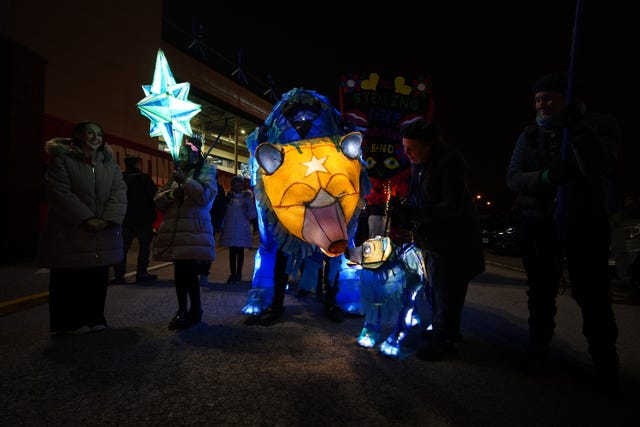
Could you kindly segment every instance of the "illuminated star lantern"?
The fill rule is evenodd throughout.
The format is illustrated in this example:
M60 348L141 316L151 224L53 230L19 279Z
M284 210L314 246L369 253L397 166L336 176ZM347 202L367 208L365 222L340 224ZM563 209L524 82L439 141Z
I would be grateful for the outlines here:
M157 55L153 81L151 85L142 85L145 97L136 104L142 115L146 117L151 121L150 130L150 137L162 136L168 147L174 161L178 160L179 152L182 141L183 135L192 136L190 120L201 111L201 105L192 102L187 99L191 83L176 83L163 52L160 48Z

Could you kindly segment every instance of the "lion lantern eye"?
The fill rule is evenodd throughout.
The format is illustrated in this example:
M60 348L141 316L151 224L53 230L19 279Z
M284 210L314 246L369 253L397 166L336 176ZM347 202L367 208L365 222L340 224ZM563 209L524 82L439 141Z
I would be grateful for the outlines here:
M347 134L342 138L341 143L341 148L343 153L349 158L353 160L359 158L360 154L360 149L363 139L363 135L359 132L352 132Z
M373 247L371 244L367 243L364 243L362 249L363 255L370 255L373 251Z
M255 157L260 167L265 170L268 175L272 174L284 163L284 153L277 147L269 143L262 143L255 149Z

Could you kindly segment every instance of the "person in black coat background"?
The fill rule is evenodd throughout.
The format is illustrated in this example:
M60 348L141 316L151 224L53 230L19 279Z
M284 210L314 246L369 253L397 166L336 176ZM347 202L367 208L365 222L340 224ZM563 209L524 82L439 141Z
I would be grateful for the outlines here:
M454 357L456 353L454 342L461 337L460 330L461 316L470 280L485 270L484 256L478 211L467 185L467 164L461 153L453 146L446 143L436 123L421 117L402 127L400 133L405 153L411 163L411 178L408 195L408 206L403 206L403 217L408 218L413 228L414 239L418 247L424 251L427 264L428 279L431 286L432 324L423 334L428 340L428 345L418 351L418 358L433 361Z
M126 268L127 254L132 244L134 237L138 239L139 246L136 270L136 282L154 281L158 276L147 272L154 233L153 226L156 219L156 210L154 202L154 197L157 191L157 187L150 176L140 169L142 158L134 156L128 156L124 158L125 170L123 178L127 185L127 209L123 224L123 243L124 257L121 263L114 265L115 278L111 282L117 284L127 283L124 277Z

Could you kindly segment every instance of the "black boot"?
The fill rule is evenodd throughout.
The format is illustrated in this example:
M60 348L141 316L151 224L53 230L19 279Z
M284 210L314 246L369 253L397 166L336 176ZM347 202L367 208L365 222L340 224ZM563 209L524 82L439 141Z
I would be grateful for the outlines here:
M343 322L345 317L344 310L336 304L336 297L338 290L337 286L327 286L325 290L325 296L324 300L325 308L325 315L331 320L337 323Z
M285 307L275 307L271 306L260 315L259 323L263 326L270 326L274 324L277 320L281 318L284 312Z
M535 373L549 366L549 351L552 333L534 333L531 329L530 332L529 341L522 363L522 370L526 373Z
M427 345L419 349L417 353L417 357L422 360L431 361L439 361L453 358L457 355L457 350L451 339L445 338L434 337Z
M187 319L189 326L199 323L201 321L203 313L203 309L199 309L195 310L191 309L188 313L187 315Z
M619 370L617 366L604 366L596 365L595 370L595 382L594 387L597 392L615 401L619 401L623 400L622 392L619 381Z
M529 345L525 353L522 363L522 371L526 373L535 373L548 367L549 363L549 346L541 346Z
M185 309L179 309L176 313L172 319L169 324L169 329L172 330L182 329L189 326L188 315Z
M325 307L325 315L332 321L338 323L340 323L344 321L345 315L344 310L338 306L334 304L329 306L327 304Z

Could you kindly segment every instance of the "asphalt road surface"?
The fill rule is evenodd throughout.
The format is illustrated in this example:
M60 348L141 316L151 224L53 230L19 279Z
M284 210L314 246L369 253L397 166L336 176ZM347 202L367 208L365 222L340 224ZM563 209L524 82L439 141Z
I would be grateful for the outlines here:
M418 329L410 331L399 359L386 358L375 349L362 349L355 343L364 319L354 315L337 324L324 317L322 304L311 295L301 300L287 294L284 320L270 327L246 326L240 308L245 304L250 283L225 284L228 273L226 252L220 250L207 286L202 288L204 315L201 323L179 333L166 328L176 308L171 266L157 267L158 282L151 284L109 286L106 310L108 330L83 336L50 336L48 329L48 305L42 304L0 317L0 426L434 426L637 426L640 378L640 334L638 306L614 304L620 330L619 344L624 400L615 402L592 388L591 365L581 331L580 313L567 288L558 298L557 328L549 366L536 373L523 372L521 364L527 333L527 313L524 276L521 271L492 264L470 286L462 321L462 335L456 359L433 363L419 360L414 353L424 343ZM425 324L429 323L429 307L421 297L418 308ZM244 277L250 277L253 253L247 253Z

